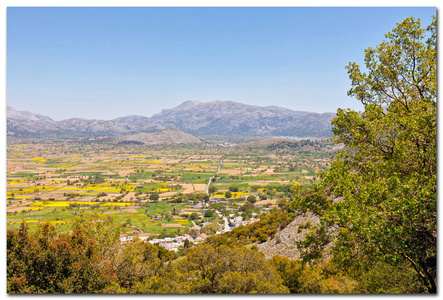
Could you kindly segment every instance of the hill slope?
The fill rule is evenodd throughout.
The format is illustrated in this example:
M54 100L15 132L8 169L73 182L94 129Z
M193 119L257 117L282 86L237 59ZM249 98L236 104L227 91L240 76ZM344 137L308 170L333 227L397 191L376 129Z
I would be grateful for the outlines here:
M162 124L168 127L176 128L189 133L199 135L247 135L274 136L279 135L303 137L317 137L330 136L332 133L332 127L329 123L336 114L330 113L321 114L297 111L287 109L274 106L262 107L238 103L230 101L215 101L204 103L197 101L187 101L176 107L171 109L166 109L151 117L151 121Z
M174 129L168 129L150 133L141 133L126 135L118 135L112 140L116 143L123 143L146 144L171 144L194 143L202 143L202 140L190 134Z
M35 114L31 112L25 111L18 111L13 108L9 106L7 106L7 118L8 120L27 121L40 121L55 122L49 117L38 114Z
M145 132L152 132L165 129L165 126L151 122L148 117L136 116L129 116L107 121L91 119L75 118L59 121L54 121L49 117L44 116L27 112L17 111L8 105L7 110L7 135L19 137L90 137L104 135L111 135Z
M283 256L296 260L300 259L300 252L295 243L304 240L306 235L310 230L309 226L316 226L319 222L319 217L309 212L297 216L293 221L280 231L271 239L263 243L258 245L259 250L263 252L266 258L270 258L277 254Z

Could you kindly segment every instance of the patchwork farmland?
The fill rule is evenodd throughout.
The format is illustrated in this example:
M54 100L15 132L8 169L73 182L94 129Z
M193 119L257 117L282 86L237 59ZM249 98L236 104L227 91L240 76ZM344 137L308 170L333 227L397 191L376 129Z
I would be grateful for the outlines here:
M49 222L62 232L69 230L72 218L77 215L94 213L112 216L122 227L122 234L141 233L152 235L173 235L188 232L192 227L214 221L223 224L222 216L207 211L222 211L225 215L243 216L244 220L265 214L280 201L289 198L283 187L312 184L316 175L328 162L329 151L318 151L318 157L308 157L299 152L262 150L259 146L253 152L241 145L211 144L200 145L170 146L110 145L102 144L69 142L31 143L8 142L7 173L7 229L15 229L25 220L33 231L42 223ZM248 196L252 196L258 201L247 214L241 207L248 203ZM211 183L208 196L205 192L208 181L217 173L221 158L224 158L220 170Z

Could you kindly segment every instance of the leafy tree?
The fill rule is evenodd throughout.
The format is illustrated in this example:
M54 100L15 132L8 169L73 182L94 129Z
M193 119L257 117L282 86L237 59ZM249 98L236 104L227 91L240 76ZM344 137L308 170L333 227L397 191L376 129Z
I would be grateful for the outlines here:
M215 235L207 237L207 238L204 242L205 244L209 244L214 247L216 248L222 245L228 246L228 247L232 248L239 245L239 243L234 239L229 239L227 235L222 235L224 234L220 235Z
M105 288L104 293L155 293L158 288L158 283L162 281L162 277L165 270L165 265L169 264L175 257L175 253L162 247L141 241L136 237L132 243L116 247L113 253L112 261L114 274L116 275L116 279Z
M238 192L239 190L238 186L232 185L230 186L229 187L229 191L234 192Z
M263 253L249 249L244 246L239 246L231 248L223 244L215 247L208 244L201 244L189 250L188 255L183 259L176 262L175 269L171 274L170 282L174 282L174 286L168 292L179 293L185 292L192 293L289 293L288 289L283 284L283 282L279 275L272 266L265 258Z
M189 235L193 238L195 239L200 233L199 229L197 228L191 228L189 231Z
M421 27L420 20L407 18L385 36L386 40L375 48L368 48L365 52L366 73L362 72L357 64L351 62L347 67L353 85L348 94L357 98L364 106L364 112L339 109L336 118L331 122L334 126L334 143L344 143L345 147L332 162L332 167L322 175L322 186L330 197L323 219L337 226L339 234L334 244L333 253L335 261L343 266L358 267L363 256L369 256L372 262L383 261L394 266L405 261L411 265L429 292L436 293L436 125L436 95L436 20L434 16L432 23L426 30Z
M284 281L285 286L287 286L291 293L299 293L302 291L302 287L304 280L301 275L303 270L307 265L300 261L290 260L286 257L278 256L280 255L274 255L270 261L278 272Z
M229 239L236 240L243 244L249 244L261 240L266 241L269 237L273 238L278 231L283 229L290 223L294 220L294 214L288 212L288 210L280 209L275 212L270 213L260 219L260 220L248 225L244 226L240 226L235 228L231 231L224 233Z
M252 203L248 202L243 205L244 206L239 207L238 211L243 212L251 212L255 209L255 205Z
M386 293L390 294L399 293L421 293L426 292L422 284L418 278L417 278L415 270L407 262L395 265L395 266L379 261L369 268L365 268L356 272L350 272L349 276L353 278L357 281L356 292L361 293L369 293L373 294L378 293Z
M185 239L183 247L184 249L188 249L190 247L190 243L188 239Z
M249 197L248 195L247 201L253 204L254 203L257 201L256 197L254 195L250 195Z
M285 199L280 199L277 204L279 206L277 207L282 207L286 205L287 205L287 200Z
M259 187L254 185L255 186L251 186L251 191L253 192L257 192Z
M135 285L145 277L152 277L156 275L156 271L161 265L161 261L157 256L156 250L154 251L155 247L149 243L142 243L136 238L132 243L126 244L123 246L119 246L114 253L113 260L113 267L117 275L117 279L114 285L110 286L106 291L108 293L127 293L134 292Z
M71 226L73 230L82 230L85 234L87 236L94 240L95 240L95 246L101 254L105 255L114 248L119 241L120 231L121 233L121 227L117 225L112 217L108 216L103 216L96 213L92 214L87 214L83 212L73 218Z
M149 199L154 201L158 201L159 197L159 194L155 192L153 193L149 196Z
M286 257L275 255L269 260L273 265L284 281L285 286L289 288L291 293L304 293L308 294L317 293L353 293L357 292L357 282L351 279L347 276L343 274L333 265L329 262L324 262L320 265L312 266L307 266L304 262L295 260L290 260Z
M220 224L218 222L214 221L204 226L203 227L201 230L202 233L209 234L214 234L222 228Z
M209 210L209 209L205 211L204 216L205 217L211 218L213 216L214 212L213 210Z
M225 197L229 199L230 198L232 197L232 193L230 191L226 191L228 192L225 192Z
M199 216L197 213L193 212L189 217L190 220L194 220L198 219L198 215Z
M102 292L106 286L115 279L110 262L103 257L95 246L95 241L86 235L80 230L74 230L72 234L57 234L54 227L46 223L40 227L34 235L29 235L29 227L23 222L19 230L8 230L7 235L7 287L8 293L89 293Z

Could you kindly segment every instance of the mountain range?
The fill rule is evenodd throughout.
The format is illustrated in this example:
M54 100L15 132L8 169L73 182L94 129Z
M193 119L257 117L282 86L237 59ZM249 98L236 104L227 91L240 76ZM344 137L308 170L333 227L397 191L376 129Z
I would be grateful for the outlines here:
M176 129L166 129L148 133L144 132L133 134L127 134L117 135L111 138L111 142L119 144L144 144L148 145L153 144L171 144L194 143L202 143L203 141L195 136Z
M316 113L292 110L275 106L262 107L234 102L217 100L211 102L187 101L172 109L165 109L149 118L135 115L122 117L111 120L102 120L75 118L59 121L55 121L49 117L24 111L18 111L9 106L7 108L7 136L26 137L89 137L158 132L167 129L176 129L192 135L203 136L213 135L224 136L259 136L324 137L332 135L332 127L330 122L336 113L326 113L320 114Z

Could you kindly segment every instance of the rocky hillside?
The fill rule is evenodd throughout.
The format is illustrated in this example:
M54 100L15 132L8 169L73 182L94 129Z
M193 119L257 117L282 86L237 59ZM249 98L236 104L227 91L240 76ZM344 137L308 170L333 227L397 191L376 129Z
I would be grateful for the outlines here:
M28 112L20 112L8 106L7 113L7 135L18 137L83 137L106 136L110 136L114 135L144 132L154 132L160 130L167 129L163 126L149 121L149 118L138 116L130 116L108 121L91 119L75 118L59 121L54 121L48 117L35 114Z
M295 260L300 259L300 252L296 246L296 242L304 240L305 236L309 231L311 226L319 225L319 220L318 216L309 212L298 216L288 225L284 229L280 231L271 239L263 243L258 245L259 250L265 254L266 258L270 258L275 255L285 256L291 259Z
M9 106L7 106L7 119L9 120L24 121L40 121L55 122L49 117L38 114L35 114L31 112L25 111L18 111L13 108Z
M297 247L296 243L305 239L306 235L310 232L311 229L320 223L319 216L309 211L295 217L295 219L283 229L276 233L274 237L263 243L257 245L260 251L264 253L266 258L270 258L276 255L284 256L294 260L300 259L300 252ZM327 244L323 249L323 254L325 257L329 257L329 252L331 248L331 244ZM336 228L329 228L332 237L336 236L337 232Z
M110 135L123 134L145 132L154 132L160 130L165 129L165 127L161 125L145 120L137 122L128 122L113 120L108 121L102 120L92 120L77 118L71 118L73 119L64 120L57 122L57 129L61 131L68 131L91 134Z
M140 133L128 135L119 135L113 138L114 143L127 144L171 144L194 143L202 143L202 140L190 134L174 129L168 129L150 133Z
M149 121L149 118L147 117L135 115L129 115L131 116L127 116L118 118L111 120L113 121L121 123L137 123L147 121Z
M332 127L330 123L335 114L331 113L320 114L291 110L274 106L262 107L238 103L230 101L215 101L204 103L197 101L187 101L176 107L171 109L166 109L155 115L150 119L154 122L162 124L168 127L176 128L189 133L197 135L241 135L278 136L317 137L332 136Z

